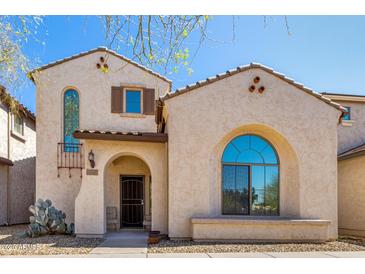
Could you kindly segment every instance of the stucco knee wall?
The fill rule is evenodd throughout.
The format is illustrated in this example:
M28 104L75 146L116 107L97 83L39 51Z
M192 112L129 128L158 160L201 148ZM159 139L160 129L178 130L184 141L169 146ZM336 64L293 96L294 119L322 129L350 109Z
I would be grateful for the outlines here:
M328 233L328 227L331 222L324 220L297 220L293 219L281 220L272 220L258 219L254 220L246 219L241 220L235 219L228 220L220 219L206 219L192 218L192 238L195 240L239 240L270 241L272 240L277 241L325 241L330 240Z

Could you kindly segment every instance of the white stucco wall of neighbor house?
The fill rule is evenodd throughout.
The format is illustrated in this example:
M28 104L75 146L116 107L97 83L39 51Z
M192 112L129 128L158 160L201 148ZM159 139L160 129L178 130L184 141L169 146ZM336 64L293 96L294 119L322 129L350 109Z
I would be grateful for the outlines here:
M354 147L361 145L365 143L365 102L338 101L337 102L342 105L351 108L351 121L344 121L338 128L338 152L341 153Z
M115 113L111 113L111 86L135 86L155 89L155 99L169 92L169 83L134 65L126 62L115 56L102 51L98 51L48 68L34 74L37 90L37 167L36 171L37 177L36 196L40 198L50 198L56 206L67 213L67 222L75 222L75 200L83 186L83 182L87 177L80 177L80 170L71 170L71 178L68 170L61 170L58 178L57 167L57 143L63 142L63 94L69 87L78 90L80 101L80 128L85 129L152 132L156 132L156 127L154 115L141 115L136 118ZM100 57L104 57L109 67L109 71L105 73L96 68L96 64L100 61Z
M220 238L242 238L238 225L245 225L229 221L203 221L190 218L205 217L221 217L221 155L227 143L234 137L244 134L257 134L267 139L277 150L280 162L280 216L305 219L319 219L325 221L320 224L327 226L325 233L321 233L321 239L335 239L337 234L337 128L340 111L290 84L260 69L251 69L169 99L165 101L168 112L169 144L168 162L169 170L169 210L168 221L169 236L173 238L186 237L194 237L194 233L200 234L196 238L207 238L209 233L202 232L203 228ZM260 229L256 230L252 223L244 228L251 233L248 238L282 239L286 240L315 238L317 224L309 224L301 228L301 237L293 234L294 225L280 223L284 230L270 229L270 225L266 226L266 238L262 233L262 223L258 222ZM257 75L262 79L252 94L248 89ZM258 86L264 86L266 90L262 94L257 91ZM304 233L312 227L313 231ZM231 229L223 230L224 226ZM282 233L286 228L288 233ZM255 233L260 230L260 235Z
M0 156L9 159L13 162L13 166L0 166L0 207L0 224L8 223L13 224L28 222L30 213L27 208L34 202L35 182L35 166L36 144L35 121L29 117L23 116L24 126L24 131L22 137L12 131L11 125L12 115L7 105L0 102Z
M35 121L24 117L24 135L19 138L14 133L10 132L10 155L14 165L9 168L10 185L9 188L9 197L10 203L9 222L13 224L28 222L30 214L28 207L34 203L35 195L35 190L36 176L35 172L36 158L36 126Z

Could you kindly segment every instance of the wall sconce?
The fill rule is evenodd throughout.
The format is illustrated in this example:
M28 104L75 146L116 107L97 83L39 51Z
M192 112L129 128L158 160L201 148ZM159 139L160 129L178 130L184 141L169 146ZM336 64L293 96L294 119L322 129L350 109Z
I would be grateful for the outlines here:
M91 167L94 168L95 166L94 154L92 150L91 150L88 155L88 159L90 162Z

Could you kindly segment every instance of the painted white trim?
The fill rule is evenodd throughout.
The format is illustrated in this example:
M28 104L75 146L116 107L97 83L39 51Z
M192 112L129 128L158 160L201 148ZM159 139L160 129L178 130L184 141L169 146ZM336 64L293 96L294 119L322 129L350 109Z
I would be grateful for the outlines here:
M347 127L352 126L355 121L353 120L342 120L341 123L342 125Z
M11 128L10 132L12 136L17 138L20 139L25 142L25 137L24 139L25 133L25 122L24 117L23 117L19 115L21 119L22 123L22 133L18 133L15 129L14 125L15 115L13 112L11 115Z

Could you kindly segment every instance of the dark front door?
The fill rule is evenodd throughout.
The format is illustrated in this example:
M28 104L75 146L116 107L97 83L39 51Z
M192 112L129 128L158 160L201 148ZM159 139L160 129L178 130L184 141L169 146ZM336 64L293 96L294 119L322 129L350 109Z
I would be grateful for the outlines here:
M121 227L143 227L143 222L144 216L143 212L144 204L144 189L143 176L120 176L120 189L121 215L120 217Z

